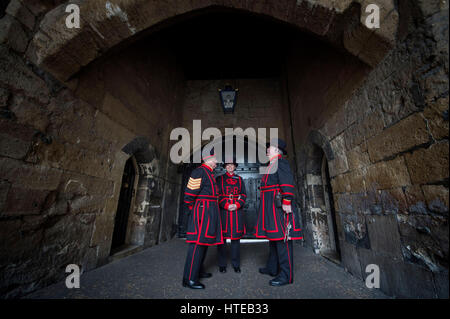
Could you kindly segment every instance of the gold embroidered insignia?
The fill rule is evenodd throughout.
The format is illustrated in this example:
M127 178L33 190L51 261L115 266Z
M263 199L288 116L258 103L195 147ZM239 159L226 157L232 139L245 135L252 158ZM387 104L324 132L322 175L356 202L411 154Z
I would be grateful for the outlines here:
M200 188L201 182L201 178L197 178L197 179L190 177L189 181L188 182L187 188L192 189L190 190L195 190Z

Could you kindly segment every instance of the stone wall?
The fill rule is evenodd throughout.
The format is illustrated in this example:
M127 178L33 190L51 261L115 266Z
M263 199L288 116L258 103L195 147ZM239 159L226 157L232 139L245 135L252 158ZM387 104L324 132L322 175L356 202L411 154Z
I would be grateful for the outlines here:
M0 32L0 280L0 295L7 297L19 296L64 278L67 264L79 264L83 273L107 262L110 252L111 240L124 165L129 156L135 156L139 169L139 180L135 203L131 210L130 227L141 235L140 244L147 247L174 236L177 210L170 194L179 193L178 175L169 169L168 152L168 134L173 126L179 126L174 115L183 94L183 78L172 57L158 40L130 47L125 54L121 51L113 52L107 58L92 64L64 84L53 79L51 75L30 64L23 55L33 30L48 9L44 3L33 2L37 7L23 5L18 1L11 1L5 15L0 21L2 28ZM33 1L22 1L27 4Z
M422 298L448 297L448 175L449 146L448 141L448 3L436 1L401 6L400 17L404 16L396 48L386 56L380 64L369 72L365 66L340 64L336 74L332 65L331 77L325 76L325 85L320 79L313 81L309 74L328 74L331 59L318 55L317 62L308 63L307 78L302 75L300 66L291 67L289 76L291 100L298 103L302 118L294 111L295 142L304 141L303 145L297 148L299 183L304 200L302 204L308 244L320 251L321 247L320 229L330 227L324 218L318 218L325 207L316 204L319 199L312 180L320 178L323 173L317 163L321 158L314 157L316 147L328 158L341 254L341 263L349 272L362 279L369 275L365 271L367 264L377 264L381 269L381 290L392 296ZM303 84L310 80L317 94L311 97ZM312 108L320 110L316 112L307 111Z
M235 129L239 127L243 129L252 128L258 133L258 128L266 128L266 134L268 139L270 134L270 128L278 128L278 134L280 138L285 138L287 133L283 120L283 115L286 110L286 105L283 99L283 92L282 81L277 78L271 78L267 79L242 79L220 80L195 80L187 81L186 86L186 94L183 102L182 115L183 122L182 126L192 132L193 120L201 120L202 131L209 127L216 127L221 130L222 135L225 135L225 128L230 128ZM218 89L223 89L227 83L231 84L233 88L238 89L237 103L235 109L234 114L224 114L219 95ZM199 145L194 145L195 150ZM202 144L206 143L208 141L203 141Z
M11 0L5 10L0 10L0 295L7 297L20 296L63 278L66 264L80 264L85 272L107 262L124 164L131 155L135 157L139 171L138 187L130 221L134 240L146 248L174 235L179 188L179 174L168 159L169 133L174 126L192 126L192 119L202 119L204 127L278 127L280 136L289 141L290 161L296 164L306 243L319 251L330 236L325 196L320 196L321 158L326 157L330 171L342 265L357 277L365 278L365 265L374 263L380 266L382 290L391 295L403 297L448 297L448 3L443 1L383 1L381 29L369 30L364 25L363 1L293 0L276 1L206 0L179 1L173 6L163 1L115 0L113 12L105 11L105 1L82 1L82 28L68 30L65 26L64 0ZM222 115L217 92L227 81L188 81L185 89L181 71L163 39L154 38L153 42L136 42L138 38L147 36L168 19L174 24L180 16L203 12L219 6L277 19L319 38L292 43L284 78L229 81L240 90L235 117ZM282 121L271 114L283 114Z

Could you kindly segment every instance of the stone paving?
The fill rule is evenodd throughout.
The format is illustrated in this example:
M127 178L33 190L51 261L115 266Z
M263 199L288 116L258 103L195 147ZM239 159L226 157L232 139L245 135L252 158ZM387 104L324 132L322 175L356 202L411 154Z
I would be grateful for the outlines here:
M50 298L98 298L102 299L117 298L141 298L220 299L233 298L240 299L263 298L293 298L297 299L304 298L375 299L390 298L377 289L367 289L364 282L346 272L343 268L324 258L314 254L311 250L298 244L294 244L295 274L295 279L293 284L281 287L271 287L268 283L271 277L259 274L258 268L264 265L268 252L268 244L264 242L241 244L241 274L235 273L230 264L227 273L219 273L217 265L217 251L215 247L209 247L205 264L206 270L214 275L210 278L201 280L206 285L206 290L193 290L182 287L181 283L184 264L187 251L187 245L182 239L173 239L135 254L113 262L81 275L79 289L67 289L64 282L60 282L35 292L24 298Z

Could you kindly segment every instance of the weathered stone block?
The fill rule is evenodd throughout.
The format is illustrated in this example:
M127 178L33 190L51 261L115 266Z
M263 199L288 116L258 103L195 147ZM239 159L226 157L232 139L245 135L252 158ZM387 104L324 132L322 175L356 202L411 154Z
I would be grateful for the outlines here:
M347 150L351 150L362 143L366 140L379 133L383 130L384 126L383 118L380 112L376 111L369 114L362 122L354 124L347 129L344 133L344 138Z
M345 106L343 108L334 113L330 119L326 122L321 132L331 140L332 139L339 134L345 130L349 125L353 124L353 122L348 124L345 117L346 113L344 110Z
M365 177L366 173L365 169L357 169L348 173L348 181L351 193L360 193L365 191L366 190L366 186Z
M449 274L448 270L446 270L441 272L435 273L433 273L434 280L436 288L437 296L436 295L437 298L448 299L449 297Z
M83 271L84 272L92 270L96 268L97 267L98 253L99 248L100 247L96 246L94 247L90 247L88 248L86 253L83 257L82 263L81 263Z
M0 180L0 215L2 212L4 207L8 194L10 187L10 183L6 181L2 180Z
M442 10L448 9L448 5L447 1L437 0L420 0L416 2L418 6L422 12L422 14L426 17L428 17Z
M365 273L366 266L370 264L375 264L379 266L380 272L380 289L387 294L391 296L403 298L434 298L434 287L432 277L432 273L425 269L416 265L405 263L400 259L390 257L377 254L367 249L358 249L364 280L369 273Z
M344 173L344 172L348 171L348 165L346 153L345 149L344 134L341 134L331 141L331 146L334 155L334 159L328 162L330 170L330 175L333 176Z
M348 166L350 170L357 169L370 165L370 161L368 153L362 151L361 146L358 146L353 149L348 151L347 150L347 154Z
M29 189L23 188L12 187L9 192L4 209L3 215L15 216L20 215L24 215L39 214L45 202L49 192L44 190Z
M408 212L413 213L423 214L427 214L427 207L424 195L423 194L422 190L419 185L411 185L413 186L406 187L404 192L407 203L407 208Z
M347 125L347 127L357 122L361 119L368 115L370 108L366 107L361 107L361 105L369 105L366 88L362 87L357 89L353 95L344 106L345 114L345 121L344 121Z
M334 194L336 210L340 213L343 214L349 214L353 213L354 209L352 200L353 198L351 194L344 193L344 194Z
M31 70L19 56L8 50L8 48L4 46L0 46L0 55L3 59L0 59L0 82L16 90L22 91L24 95L34 99L41 104L48 104L50 92L44 81L31 71ZM2 30L1 26L0 30Z
M441 97L446 95L448 90L448 73L441 67L436 70L433 74L433 76L427 76L424 80L423 84L424 88L424 99L427 104L430 104ZM448 16L444 18L448 19Z
M20 53L25 52L28 42L27 36L20 23L12 17L6 14L0 21L0 44L5 43L14 50Z
M61 176L60 184L58 189L62 194L66 194L67 198L86 196L84 195L94 196L98 196L104 198L112 198L115 191L119 191L114 187L114 181L106 179L97 178L92 176L76 173L70 172L64 172Z
M408 205L402 188L393 188L395 189L385 190L381 191L380 198L384 214L392 214L394 215L399 213L404 214L407 212Z
M390 161L384 162L380 162L367 168L366 182L368 188L381 189L387 189L411 185L411 182L407 168L403 157L398 157L395 159Z
M431 183L441 181L449 177L449 146L448 141L436 143L425 149L420 149L415 151L411 154L405 154L406 161L411 177L412 184L420 184Z
M348 174L341 174L332 179L331 178L331 183L332 189L334 193L344 193L348 191L349 193L350 189L350 188L348 180Z
M441 185L423 185L422 187L428 207L428 209L434 212L443 213L448 213L449 209L449 189Z
M111 239L112 233L110 235L110 230L114 225L114 215L106 213L106 208L104 211L98 214L94 222L93 234L90 239L90 246L97 246ZM109 248L105 255L109 255Z
M434 103L425 109L423 114L426 119L431 133L434 139L439 140L445 138L449 136L449 117L448 113L449 109L449 100L448 95L447 97L438 99L438 101Z
M33 15L37 16L52 9L57 3L62 1L55 1L57 2L50 1L30 0L21 0L21 1L30 11Z
M352 215L348 214L341 214L341 222L343 229L345 241L358 247L370 248L371 246L370 239L368 235L367 226L365 216L361 214L356 213Z
M8 158L0 158L0 176L10 182L15 186L27 185L28 189L33 189L52 190L57 188L59 183L62 171L56 169L34 165L27 164L21 161Z
M362 273L361 272L361 267L357 250L356 246L350 244L345 241L340 241L340 245L341 257L342 266L349 272L356 277L362 279L363 277Z
M416 113L399 122L393 126L386 129L380 134L375 136L368 141L368 152L372 162L377 162L383 159L412 148L415 146L423 144L429 141L429 137L425 121L420 114Z
M17 118L17 122L26 125L42 132L45 132L47 128L50 123L49 119L49 115L46 110L42 107L33 102L29 101L22 96L16 95L12 100L9 107L10 111L14 113L15 117Z
M409 215L397 215L398 224L402 240L402 252L404 259L409 262L418 264L433 271L439 271L445 268L446 260L448 257L448 240L449 236L448 227L448 221L446 217L439 216L411 214Z
M17 159L23 158L27 153L30 147L30 143L28 141L24 141L13 136L8 135L0 133L0 155L9 157Z
M7 106L8 102L8 101L10 94L9 90L8 90L4 88L0 87L0 107L4 107Z
M373 215L371 216L366 216L367 225L369 238L370 238L371 248L374 253L386 255L401 259L402 258L400 236L398 231L398 227L396 217L393 215L385 215L381 216Z
M146 236L144 242L144 247L150 247L158 243L159 231L160 220L162 211L160 205L155 205L149 207L146 225L145 224L146 229L145 232Z
M6 10L6 13L11 14L9 15L13 16L30 30L33 30L35 19L34 15L18 0L11 0Z
M43 236L43 229L21 234L20 230L22 224L21 220L16 219L14 220L4 220L0 221L0 264L15 263L22 264L23 260L27 260L36 254L36 247L39 247ZM12 250L14 254L9 253Z

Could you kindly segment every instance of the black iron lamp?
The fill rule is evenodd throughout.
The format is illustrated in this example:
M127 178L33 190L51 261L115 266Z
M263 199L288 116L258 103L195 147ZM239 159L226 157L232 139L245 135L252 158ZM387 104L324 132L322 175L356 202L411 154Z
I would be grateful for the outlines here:
M219 93L224 113L225 114L233 114L236 105L238 89L233 89L231 85L227 84L224 89L219 89Z

